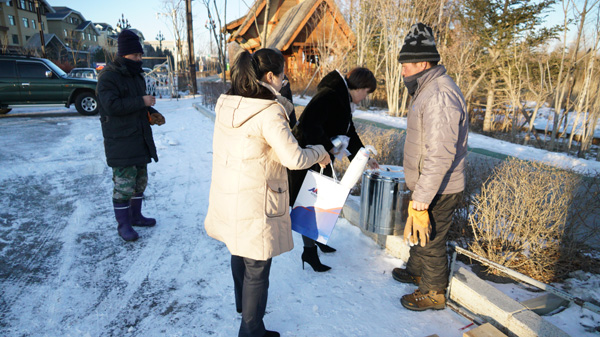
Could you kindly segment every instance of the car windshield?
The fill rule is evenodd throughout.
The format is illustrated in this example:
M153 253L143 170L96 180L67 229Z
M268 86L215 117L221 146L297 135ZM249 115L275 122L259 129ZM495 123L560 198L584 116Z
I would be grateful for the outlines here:
M50 61L49 60L46 64L56 73L61 77L66 77L67 75L66 73L52 62Z

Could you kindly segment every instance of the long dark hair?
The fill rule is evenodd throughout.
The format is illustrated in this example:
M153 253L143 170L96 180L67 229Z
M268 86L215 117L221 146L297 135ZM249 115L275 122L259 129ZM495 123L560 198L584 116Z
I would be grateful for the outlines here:
M271 99L275 99L275 95L269 90L258 83L262 79L264 75L270 72L277 76L283 72L284 68L284 58L281 52L275 49L263 48L252 54L245 50L241 52L237 55L231 68L231 79L232 85L227 94L253 98Z

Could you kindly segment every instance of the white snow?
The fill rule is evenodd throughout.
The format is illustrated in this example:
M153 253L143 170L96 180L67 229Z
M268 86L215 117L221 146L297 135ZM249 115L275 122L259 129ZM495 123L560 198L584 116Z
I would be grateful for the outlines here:
M515 157L525 160L533 160L543 162L555 166L567 169L571 169L581 173L600 172L600 162L593 160L587 160L570 156L564 153L552 152L527 146L512 143L500 140L474 133L469 133L468 146L471 148L477 148ZM404 129L406 128L406 117L393 117L388 115L387 111L383 110L373 110L365 111L357 110L353 115L354 117L372 121Z
M156 108L165 115L167 124L153 128L160 161L149 165L149 183L144 204L145 215L157 218L157 227L138 229L140 240L127 244L118 237L111 203L112 173L106 165L98 116L82 117L72 109L44 108L45 117L0 117L0 336L236 336L241 317L235 310L229 253L223 244L207 236L203 227L208 201L211 173L213 123L191 106L200 99L158 99ZM284 336L382 336L462 336L469 321L450 310L415 312L404 309L399 302L400 296L413 291L416 287L395 282L390 274L393 267L403 267L403 262L391 256L344 219L340 219L329 242L339 252L321 255L322 262L334 268L325 274L301 267L302 240L294 233L295 250L273 258L267 311L265 322L268 329L279 331ZM594 335L580 325L599 326L600 316L575 306L547 319L574 336ZM499 150L494 140L482 137L479 145ZM11 114L40 112L37 108L15 109ZM597 292L597 281L593 281L582 288ZM374 119L384 120L383 114L369 113ZM388 119L400 126L403 119ZM525 154L534 152L529 147Z

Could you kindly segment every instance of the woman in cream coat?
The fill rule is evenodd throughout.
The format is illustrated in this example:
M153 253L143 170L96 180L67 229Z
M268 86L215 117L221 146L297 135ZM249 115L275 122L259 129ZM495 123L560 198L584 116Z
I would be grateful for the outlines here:
M266 330L263 321L267 301L268 281L272 257L290 251L293 247L289 209L289 197L286 167L292 169L306 169L317 163L328 165L330 157L321 145L301 149L290 130L288 113L294 108L289 101L278 94L284 82L284 58L278 50L262 49L253 54L243 51L237 57L231 69L232 88L220 97L215 108L216 116L213 143L213 164L208 213L204 223L208 235L226 244L232 256L231 261L237 311L242 313L242 321L238 336L279 336L278 332Z

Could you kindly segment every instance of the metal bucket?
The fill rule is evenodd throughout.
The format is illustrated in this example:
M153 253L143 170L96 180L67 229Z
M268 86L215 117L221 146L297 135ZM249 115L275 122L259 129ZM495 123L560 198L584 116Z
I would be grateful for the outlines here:
M407 217L407 210L410 197L410 192L406 185L404 175L403 167L399 166L385 165L381 165L379 170L368 170L363 173L362 179L360 225L364 230L378 234L385 235L402 235Z

